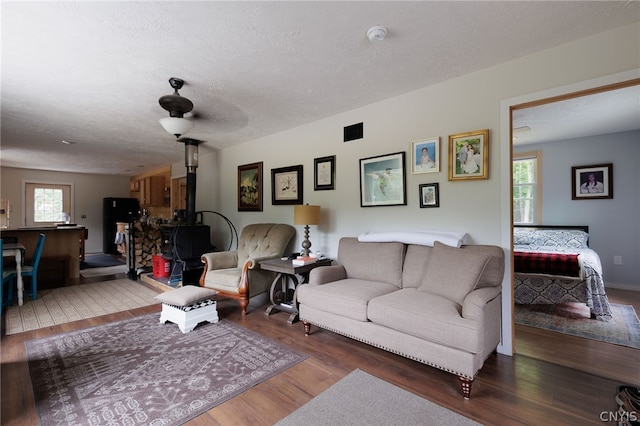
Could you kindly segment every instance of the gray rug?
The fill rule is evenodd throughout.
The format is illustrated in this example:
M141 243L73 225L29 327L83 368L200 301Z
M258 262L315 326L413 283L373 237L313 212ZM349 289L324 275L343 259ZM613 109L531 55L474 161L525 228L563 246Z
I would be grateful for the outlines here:
M161 324L157 313L45 338L25 342L38 415L41 426L58 425L179 425L302 361L305 357L258 334L233 323L223 320L215 324L203 323L185 335L172 323Z
M126 273L128 271L126 263L121 265L102 267L98 267L86 269L80 271L80 276L86 278L100 276Z
M441 425L471 426L480 424L454 412L360 370L356 369L344 378L280 421L276 426L310 426L321 425L332 426L361 425L365 426L380 425L386 426Z
M21 306L14 305L9 307L6 314L6 334L8 335L99 316L160 303L154 298L159 292L135 281L127 279L120 279L96 283L57 288L38 292L38 299L34 300L29 299Z

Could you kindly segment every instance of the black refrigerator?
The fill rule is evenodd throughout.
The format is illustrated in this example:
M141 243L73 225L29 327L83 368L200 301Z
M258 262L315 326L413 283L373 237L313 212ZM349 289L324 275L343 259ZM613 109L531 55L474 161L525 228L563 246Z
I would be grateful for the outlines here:
M123 222L128 223L139 216L140 205L138 199L134 198L118 198L111 197L103 199L103 252L107 254L119 254L115 241L117 229L116 222Z

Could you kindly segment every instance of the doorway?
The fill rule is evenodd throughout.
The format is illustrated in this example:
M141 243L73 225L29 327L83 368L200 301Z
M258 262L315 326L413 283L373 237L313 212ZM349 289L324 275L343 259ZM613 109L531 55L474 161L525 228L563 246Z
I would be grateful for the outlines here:
M613 82L602 79L588 83L583 87L553 96L536 99L534 94L525 100L518 100L510 102L502 112L508 116L508 126L506 135L509 139L507 157L511 164L505 166L508 170L503 176L503 183L508 179L507 186L511 190L510 199L513 189L513 183L511 167L514 156L514 145L513 136L517 133L515 129L524 127L521 118L529 111L534 111L538 109L552 109L554 105L569 104L583 105L588 103L590 99L600 94L607 94L627 88L637 90L640 86L640 81L637 77L637 72L632 72L610 77ZM575 340L564 338L562 334L555 333L521 337L523 333L516 337L517 332L513 317L513 294L511 294L509 304L512 328L513 350L517 352L523 352L527 355L555 363L573 363L570 367L584 370L594 366L593 358L589 363L589 356L593 357L594 344L588 343L580 343ZM608 350L621 352L623 358L626 354L632 358L634 349L617 347L613 345L607 345L615 348L596 349L604 359L612 354ZM506 246L512 247L513 235L513 210L512 200L508 200L509 229L508 233L510 240ZM544 213L535 224L551 224L568 225L576 223L556 223L555 216L551 215L545 218ZM569 361L569 357L575 359L575 353L583 352L585 356L582 363L578 361ZM564 187L568 189L570 185L559 182L552 189L556 191L562 191ZM585 135L563 135L559 140L583 137ZM569 114L559 114L561 119L568 119ZM628 303L637 305L639 299L635 298ZM637 126L635 130L622 128L617 131L637 130ZM564 89L558 89L556 93L564 92ZM607 132L616 132L614 127ZM572 354L563 357L561 353ZM514 263L511 258L509 267L513 269L510 265ZM511 282L513 282L513 272L511 272ZM619 376L624 377L624 369ZM583 124L589 122L583 118ZM520 139L523 133L518 133ZM580 217L574 220L580 221Z

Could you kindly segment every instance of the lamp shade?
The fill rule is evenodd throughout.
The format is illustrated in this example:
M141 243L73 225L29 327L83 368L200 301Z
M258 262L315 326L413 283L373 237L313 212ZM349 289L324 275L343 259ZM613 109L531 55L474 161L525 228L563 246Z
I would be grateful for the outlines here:
M191 130L194 124L192 121L183 118L171 117L167 117L159 120L160 123L166 131L178 137L185 134Z
M306 204L308 205L294 205L294 224L299 225L320 225L320 206Z

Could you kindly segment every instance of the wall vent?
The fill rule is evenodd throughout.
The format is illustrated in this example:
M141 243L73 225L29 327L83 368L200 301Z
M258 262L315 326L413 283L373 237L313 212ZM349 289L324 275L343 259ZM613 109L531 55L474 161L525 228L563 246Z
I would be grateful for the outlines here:
M344 142L350 141L363 138L363 122L344 127Z

